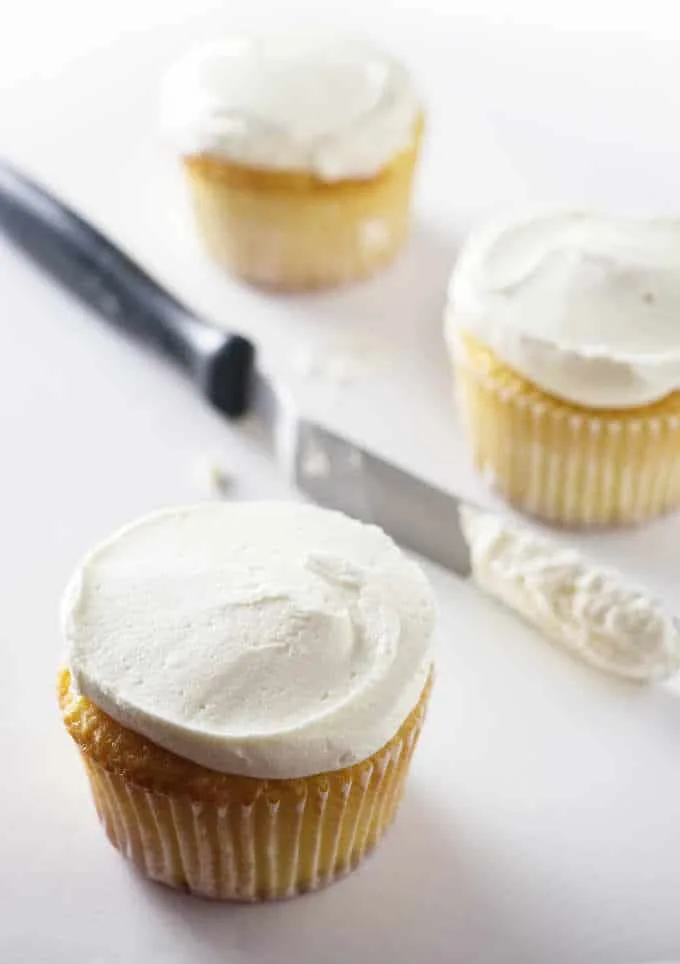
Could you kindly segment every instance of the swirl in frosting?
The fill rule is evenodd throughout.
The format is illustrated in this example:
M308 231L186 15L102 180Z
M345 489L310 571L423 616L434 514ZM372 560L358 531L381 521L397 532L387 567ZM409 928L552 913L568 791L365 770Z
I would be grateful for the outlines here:
M310 172L325 181L373 177L400 152L412 144L420 108L409 74L400 63L365 43L317 37L230 37L194 48L166 73L161 92L161 125L182 154L212 154L239 163L261 168Z
M76 688L117 721L180 756L216 770L258 777L291 778L346 767L369 757L391 738L418 701L431 669L430 640L434 618L433 597L423 574L381 530L312 506L280 503L209 504L158 512L124 529L92 551L74 575L63 601L63 624Z
M680 389L680 219L648 219L566 211L497 223L472 235L451 277L446 331L455 352L456 331L460 328L477 338L516 371L546 391L575 404L600 408L630 408L654 402Z

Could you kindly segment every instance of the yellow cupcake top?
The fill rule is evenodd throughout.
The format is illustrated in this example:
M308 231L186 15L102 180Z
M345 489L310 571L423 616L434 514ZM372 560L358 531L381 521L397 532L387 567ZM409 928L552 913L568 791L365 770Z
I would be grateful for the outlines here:
M314 37L229 37L194 48L169 71L163 82L161 104L162 126L184 155L209 154L257 168L310 172L324 180L372 178L414 140L420 110L409 73L398 61L364 42Z
M608 215L582 211L560 211L500 221L474 233L465 247L451 279L446 326L448 339L454 343L458 329L470 333L515 370L547 392L573 403L598 408L630 408L656 401L680 388L680 219L649 219Z
M367 758L389 741L417 703L431 669L430 639L434 620L433 596L422 573L381 530L316 507L287 503L206 504L156 513L123 530L92 551L75 573L63 601L63 622L70 668L76 688L116 721L178 755L215 770L255 777L292 778L347 767Z

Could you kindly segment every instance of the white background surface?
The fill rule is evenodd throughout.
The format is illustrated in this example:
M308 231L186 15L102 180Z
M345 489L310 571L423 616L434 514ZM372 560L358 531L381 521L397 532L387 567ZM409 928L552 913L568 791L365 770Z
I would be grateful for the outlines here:
M75 753L61 730L52 690L60 649L57 614L60 591L78 554L113 527L150 508L206 496L196 465L214 453L235 476L235 497L291 496L262 451L204 407L177 376L94 321L0 241L0 568L3 695L0 705L0 960L5 964L250 962L473 962L477 964L612 964L680 956L680 695L625 687L598 677L502 621L461 616L462 591L451 577L433 572L442 608L437 692L401 818L384 847L358 874L321 895L278 906L249 908L214 905L171 893L136 878L110 848L96 822ZM472 221L502 205L531 201L567 201L680 212L680 65L672 3L621 4L477 3L431 4L344 1L333 21L369 31L412 62L428 103L430 122L411 244L396 267L371 283L327 295L274 298L241 287L205 262L191 230L175 162L155 138L153 100L158 72L191 39L258 19L331 22L310 3L131 2L25 2L14 6L0 33L0 149L28 166L103 225L179 295L210 317L257 335L267 356L295 388L301 405L432 479L481 496L466 461L451 410L448 372L440 334L443 289L458 242ZM645 529L580 540L676 599L680 524L676 517ZM300 376L294 357L305 346L344 352L360 344L366 361L344 386Z

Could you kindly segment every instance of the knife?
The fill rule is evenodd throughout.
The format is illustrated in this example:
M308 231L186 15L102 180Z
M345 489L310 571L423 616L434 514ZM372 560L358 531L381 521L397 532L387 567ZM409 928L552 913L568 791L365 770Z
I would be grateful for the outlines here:
M435 487L380 458L346 438L297 413L288 393L258 366L254 343L242 335L231 333L198 316L174 298L91 224L11 165L0 161L0 230L66 288L120 330L140 340L180 367L212 405L232 420L251 412L269 433L275 451L294 484L312 500L383 528L400 544L464 577L472 576L479 587L581 659L604 672L638 682L659 681L673 676L680 668L680 623L657 607L654 612L660 630L655 640L636 646L632 637L609 635L605 649L583 614L553 609L547 597L534 599L531 593L531 566L520 576L494 564L484 564L484 552L492 542L483 533L488 522L503 541L525 538L531 531L471 505L450 492ZM608 588L619 607L623 599L655 608L656 604L644 591L617 584L618 574ZM590 579L595 571L572 552L568 563ZM557 542L533 535L552 559L561 550ZM481 538L465 534L480 528Z
M170 294L84 218L9 163L0 161L0 228L18 246L70 292L121 331L144 343L181 369L210 403L231 420L251 413L261 422L273 442L274 450L295 486L311 500L383 528L400 544L465 577L471 574L470 551L462 530L459 510L461 499L426 483L342 436L297 413L288 393L259 367L254 344L243 335L228 332L196 314Z

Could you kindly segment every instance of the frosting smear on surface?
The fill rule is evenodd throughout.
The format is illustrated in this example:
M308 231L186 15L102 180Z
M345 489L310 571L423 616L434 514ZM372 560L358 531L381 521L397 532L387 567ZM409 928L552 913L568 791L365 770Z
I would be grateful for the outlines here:
M156 513L119 532L88 555L74 576L63 601L63 624L72 675L78 689L117 721L178 755L219 771L262 777L289 778L350 766L383 747L417 703L431 669L430 640L434 619L433 597L423 574L382 531L315 507L281 503L208 504Z

